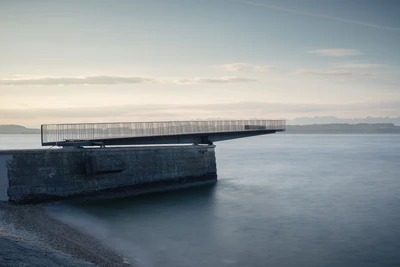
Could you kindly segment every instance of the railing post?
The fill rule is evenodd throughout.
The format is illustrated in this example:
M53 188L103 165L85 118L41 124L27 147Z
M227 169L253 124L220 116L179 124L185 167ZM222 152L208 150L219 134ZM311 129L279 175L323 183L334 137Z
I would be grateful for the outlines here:
M286 120L260 120L229 120L199 121L180 121L158 122L140 122L118 123L65 124L53 124L41 125L41 139L42 145L48 143L61 142L65 140L85 140L111 138L166 135L188 134L195 133L226 132L232 131L257 130L286 130Z

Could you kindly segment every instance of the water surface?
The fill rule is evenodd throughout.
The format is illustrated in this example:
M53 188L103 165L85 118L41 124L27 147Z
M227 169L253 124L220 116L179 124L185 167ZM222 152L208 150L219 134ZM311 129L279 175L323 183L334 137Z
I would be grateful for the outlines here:
M73 206L52 206L52 211L63 220L101 239L140 266L261 266L400 266L400 135L295 135L277 134L216 143L218 176L219 180L216 185L199 188L111 201L82 204Z

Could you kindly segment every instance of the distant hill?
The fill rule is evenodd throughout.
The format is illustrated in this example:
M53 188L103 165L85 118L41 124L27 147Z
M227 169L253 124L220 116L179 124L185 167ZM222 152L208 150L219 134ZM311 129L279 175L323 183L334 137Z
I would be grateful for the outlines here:
M286 133L291 134L400 134L400 126L396 126L392 123L360 123L356 124L323 124L301 125L287 125Z
M40 133L40 129L35 129L27 128L23 126L19 125L0 125L0 134L38 134Z
M353 124L366 123L370 124L381 123L392 123L397 126L400 126L400 117L377 117L355 118L349 119L343 118L339 118L332 116L324 116L320 117L304 117L296 118L291 120L287 120L287 125L300 125L323 124Z
M400 134L400 126L397 126L392 123L359 123L355 124L343 123L332 123L330 124L321 124L299 125L288 125L285 133L290 134ZM40 134L40 129L33 129L18 125L0 125L0 134Z

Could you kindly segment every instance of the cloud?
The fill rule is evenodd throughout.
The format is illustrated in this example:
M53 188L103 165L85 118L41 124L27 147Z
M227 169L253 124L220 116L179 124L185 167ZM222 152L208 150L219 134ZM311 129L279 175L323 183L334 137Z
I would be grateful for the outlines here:
M33 77L5 79L0 78L0 86L25 85L101 85L124 84L156 83L172 83L185 84L208 83L243 83L256 81L255 79L235 77L200 78L186 78L178 79L160 78L138 77L110 76L84 76L80 77Z
M157 82L153 79L144 77L132 77L110 76L85 76L83 77L52 77L30 78L8 79L0 79L0 85L83 85L88 84L95 85L106 84L133 84L142 83Z
M335 67L342 68L349 68L364 69L379 68L386 67L388 66L384 64L380 64L364 63L345 63L341 64L335 65Z
M392 116L400 116L398 108L400 101L387 101L365 102L359 102L336 104L319 103L321 104L307 103L250 102L237 102L206 104L187 105L183 104L167 105L159 105L155 104L143 105L123 105L74 108L56 108L14 109L4 109L0 110L1 123L11 122L24 124L28 121L32 124L34 120L37 124L46 123L89 122L137 121L170 120L185 120L213 118L239 119L254 118L280 119L284 115L289 117L296 116L322 114L337 114L345 112L361 112L365 114L371 114L371 112L383 112Z
M293 72L293 73L297 75L309 75L313 76L332 77L350 77L369 76L375 76L379 74L375 73L357 72L356 72L345 70L332 70L324 71L314 70L300 69Z
M244 83L255 82L258 80L249 78L231 77L222 77L220 78L199 78L181 79L177 79L173 81L174 83L181 84L193 84L212 83Z
M362 53L361 51L353 49L346 49L340 48L342 49L320 49L309 51L307 52L323 56L328 56L339 57L348 56L361 55Z
M357 21L343 18L330 16L321 14L318 14L300 11L300 10L285 8L268 4L248 1L241 0L243 1L237 1L239 2L250 5L261 7L278 10L291 13L298 14L306 16L315 17L329 20L333 20L346 23L354 24L366 27L386 30L393 31L400 31L400 28L385 26L380 25L372 23L361 21Z
M228 64L225 64L221 66L224 69L228 71L234 71L247 70L251 70L261 72L268 72L272 70L273 69L271 66L267 65L257 65L246 63L232 63Z

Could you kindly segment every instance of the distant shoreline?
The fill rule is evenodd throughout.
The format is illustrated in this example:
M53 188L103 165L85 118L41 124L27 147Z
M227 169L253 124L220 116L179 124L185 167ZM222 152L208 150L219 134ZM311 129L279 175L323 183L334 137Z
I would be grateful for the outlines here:
M397 126L392 123L375 123L371 124L365 123L360 123L358 124L323 124L301 125L287 125L286 132L288 134L400 134L400 126Z
M40 129L27 128L23 126L19 125L0 125L0 134L40 134Z
M41 134L40 131L39 132L25 133L8 133L0 132L0 136L2 134L7 135L5 134L10 135L39 135Z
M280 133L280 132L276 134L283 135L341 135L345 136L346 135L374 135L378 136L391 135L399 135L400 133L288 133L284 132Z
M287 131L283 132L278 132L275 134L284 135L327 135L331 134L336 135L393 135L400 134L400 132L388 133L375 133L355 132L348 133L344 132L290 132ZM40 133L11 133L13 134L5 133L0 133L0 136L5 135L19 135L23 136L36 135L40 135Z
M320 124L298 125L287 125L286 129L285 134L400 134L400 126L395 125L392 123L359 123L355 124L343 123L333 123L331 124ZM40 134L40 129L33 129L27 128L23 126L17 125L0 125L0 134L18 134L22 135L31 134Z

